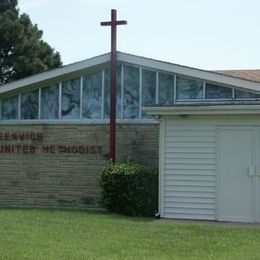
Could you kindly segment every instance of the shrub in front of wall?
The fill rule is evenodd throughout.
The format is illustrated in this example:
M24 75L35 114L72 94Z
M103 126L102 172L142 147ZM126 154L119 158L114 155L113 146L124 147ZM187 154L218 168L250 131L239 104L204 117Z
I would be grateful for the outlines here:
M114 164L110 164L104 167L102 174L102 180L101 182L103 190L102 194L105 207L110 211L124 215L137 216L154 216L158 209L158 172L153 168L145 165L130 161L122 161Z

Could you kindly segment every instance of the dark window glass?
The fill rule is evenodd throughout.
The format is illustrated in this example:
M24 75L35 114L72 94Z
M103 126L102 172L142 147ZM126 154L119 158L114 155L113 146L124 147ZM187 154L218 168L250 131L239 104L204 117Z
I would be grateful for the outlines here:
M143 69L142 72L142 106L156 105L156 72ZM149 118L149 117L143 110L142 112L142 117L145 118Z
M174 101L174 76L172 75L167 74L159 73L159 104L162 105L172 105Z
M99 119L101 118L102 98L102 74L101 72L90 75L88 75L84 77L83 86L83 96L82 100L83 106L83 118L86 119Z
M58 84L44 88L41 89L41 119L58 119L59 117L59 88Z
M206 88L205 93L206 99L232 99L232 88L229 88L213 84L209 83L206 83Z
M18 96L14 96L14 97L7 98L2 100L1 104L1 108L2 116L1 114L2 120L14 120L18 119Z
M235 89L235 98L241 99L254 98L260 98L260 94L259 93L255 93L251 92L243 91Z
M123 115L125 119L134 119L139 118L139 68L134 67L130 66L124 66L124 110Z
M104 103L104 118L106 119L110 118L110 69L106 69L105 72L105 76ZM116 89L117 93L116 112L116 118L121 118L121 66L117 66L117 83Z
M203 97L203 83L204 82L191 79L184 78L177 76L176 89L177 87L177 99L202 99Z
M62 119L79 119L80 117L80 78L76 78L76 79L69 80L64 82L62 82Z
M38 115L39 99L39 90L36 90L31 92L22 94L21 99L21 119L38 119Z

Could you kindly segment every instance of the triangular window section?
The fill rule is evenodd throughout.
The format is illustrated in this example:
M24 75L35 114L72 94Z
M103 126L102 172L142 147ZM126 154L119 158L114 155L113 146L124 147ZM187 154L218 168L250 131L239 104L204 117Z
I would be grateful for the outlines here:
M238 99L248 99L252 98L253 99L260 98L260 94L259 93L255 93L251 92L243 91L235 89L235 98Z
M229 88L217 85L216 84L206 83L205 96L206 99L232 99L232 88Z

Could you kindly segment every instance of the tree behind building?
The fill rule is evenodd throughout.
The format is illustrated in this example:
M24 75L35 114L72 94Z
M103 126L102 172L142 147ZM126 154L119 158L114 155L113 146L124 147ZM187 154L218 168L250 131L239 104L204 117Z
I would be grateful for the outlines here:
M28 15L26 14L19 14L18 4L18 0L1 0L0 3L0 85L26 77L40 72L58 67L62 65L60 54L51 48L49 44L42 40L43 32L38 29L37 25L33 25Z

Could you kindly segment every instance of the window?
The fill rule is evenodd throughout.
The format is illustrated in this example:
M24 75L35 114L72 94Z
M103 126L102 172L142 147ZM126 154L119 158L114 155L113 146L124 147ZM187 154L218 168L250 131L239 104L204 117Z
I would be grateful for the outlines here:
M232 88L229 88L213 84L207 83L206 84L206 88L205 93L206 99L232 99Z
M80 117L80 80L81 79L77 78L64 82L62 82L62 119L79 119Z
M58 119L59 117L59 87L57 83L56 85L54 85L47 87L41 89L41 119Z
M174 101L174 76L172 75L167 74L159 73L159 104L162 105L172 105Z
M36 90L31 92L22 94L21 97L21 119L38 119L38 115L39 99L39 90Z
M18 119L18 96L14 96L14 97L7 98L2 100L1 105L1 116L2 120L14 120Z
M102 103L102 73L100 72L95 74L85 76L83 80L83 85L82 108L83 118L86 119L100 119L101 117Z
M156 72L143 69L142 72L142 106L156 105ZM143 110L142 112L142 117L144 118L148 118L148 116Z
M104 118L108 119L110 116L110 72L111 74L110 69L106 69L105 72L105 81L104 100ZM117 77L116 90L117 94L116 113L116 118L121 118L121 77L122 73L121 66L117 66Z
M123 117L126 119L134 119L139 118L139 68L134 67L130 66L124 66L124 106Z
M177 99L188 99L186 100L193 99L202 99L203 97L203 83L204 82L191 79L184 78L177 76L176 84L177 92Z
M235 89L235 98L240 99L255 98L260 98L260 94L251 92L248 92L240 90Z

